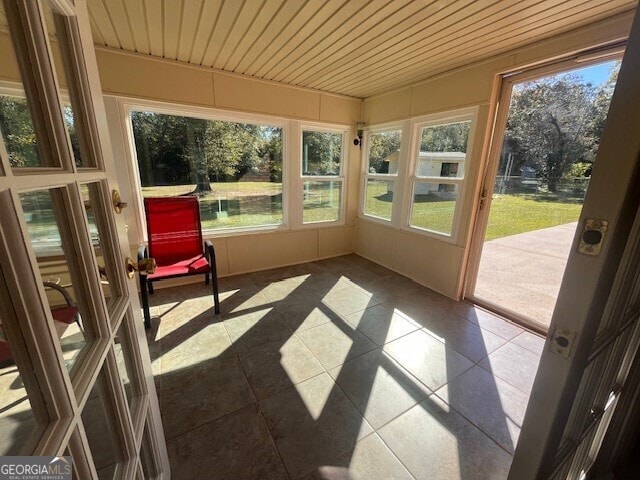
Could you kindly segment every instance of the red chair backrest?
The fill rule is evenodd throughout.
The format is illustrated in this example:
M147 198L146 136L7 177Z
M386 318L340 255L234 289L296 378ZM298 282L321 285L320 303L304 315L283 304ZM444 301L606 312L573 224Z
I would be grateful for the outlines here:
M149 255L154 258L159 266L171 264L203 254L203 247L198 196L183 196L179 197L145 198L144 203L146 215Z

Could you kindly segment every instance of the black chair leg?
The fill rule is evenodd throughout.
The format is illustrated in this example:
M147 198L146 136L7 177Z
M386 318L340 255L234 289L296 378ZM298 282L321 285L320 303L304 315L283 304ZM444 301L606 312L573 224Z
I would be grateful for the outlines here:
M145 329L151 329L151 321L149 305L148 299L148 295L149 287L151 287L151 283L147 282L145 275L140 275L141 298L144 317L144 323Z
M211 272L210 272L212 280L212 284L214 301L214 310L215 314L220 314L220 309L219 292L217 272L215 252L212 248L211 253L211 260L210 258L211 266Z
M149 295L154 293L154 289L153 284L152 282L147 282L148 288Z
M210 281L209 274L205 274L205 285L209 285Z
M215 314L220 314L220 305L218 287L218 281L217 276L213 276L213 288L214 306L214 310Z

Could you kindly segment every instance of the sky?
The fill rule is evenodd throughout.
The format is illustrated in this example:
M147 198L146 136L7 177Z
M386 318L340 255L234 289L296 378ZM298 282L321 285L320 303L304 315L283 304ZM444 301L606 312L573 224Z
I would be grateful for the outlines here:
M582 75L586 82L591 82L594 86L598 86L603 83L609 78L611 66L616 62L614 61L607 61L609 62L602 63L581 69L577 70L576 72Z

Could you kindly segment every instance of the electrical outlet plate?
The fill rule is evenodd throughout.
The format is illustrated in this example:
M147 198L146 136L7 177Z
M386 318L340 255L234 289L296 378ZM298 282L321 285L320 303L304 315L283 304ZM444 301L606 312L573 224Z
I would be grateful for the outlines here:
M562 329L556 329L553 336L550 344L550 348L551 352L563 358L569 358L573 345L576 336L576 332L574 331Z

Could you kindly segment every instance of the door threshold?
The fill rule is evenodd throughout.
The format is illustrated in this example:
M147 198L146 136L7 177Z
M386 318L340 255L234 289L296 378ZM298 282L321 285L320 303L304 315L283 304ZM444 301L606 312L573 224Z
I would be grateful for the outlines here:
M548 336L549 326L546 325L524 316L514 311L485 301L476 297L470 296L468 297L464 297L465 300L486 310L500 316L513 323L534 333L544 337Z

